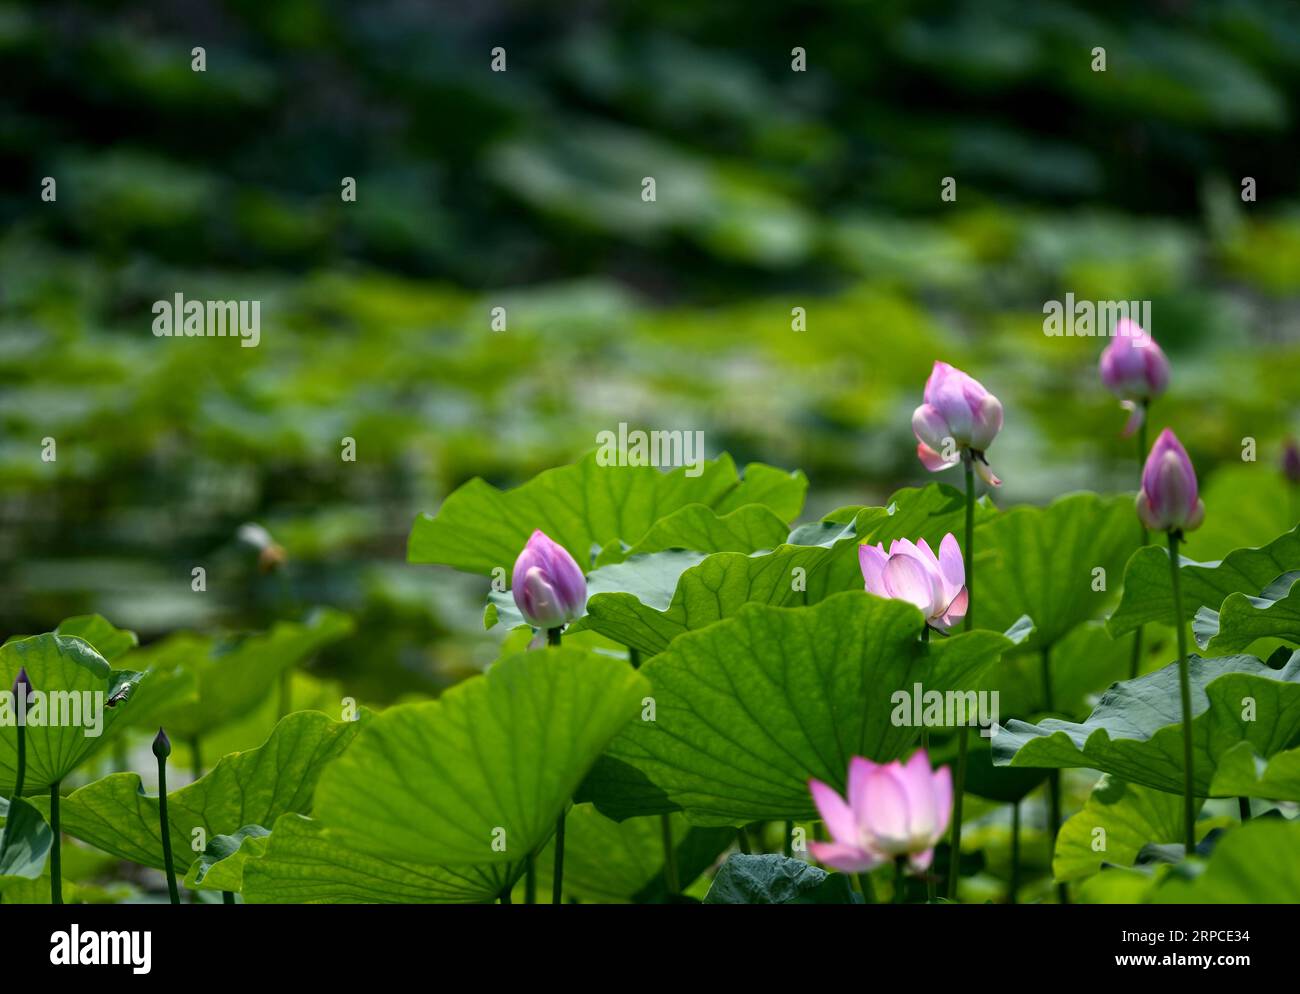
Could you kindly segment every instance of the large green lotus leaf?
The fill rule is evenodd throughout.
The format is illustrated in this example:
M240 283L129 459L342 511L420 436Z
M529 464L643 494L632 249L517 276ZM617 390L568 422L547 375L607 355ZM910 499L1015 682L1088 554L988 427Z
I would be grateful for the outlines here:
M107 661L81 638L50 633L11 641L0 647L0 686L5 696L0 699L0 793L11 794L16 783L17 733L11 690L20 668L25 668L37 697L28 708L24 794L40 794L65 777L101 747L129 720L137 688L142 684L142 673L112 669ZM36 709L38 701L43 701L39 725Z
M141 704L153 721L164 726L175 740L189 740L248 713L278 684L281 672L302 662L323 647L351 635L355 626L348 616L330 608L313 612L305 622L278 622L268 632L213 639L182 633L130 656L133 665L143 665L159 677L157 694L142 694Z
M1087 767L1156 789L1180 794L1183 788L1182 737L1178 666L1173 664L1110 688L1083 724L1048 718L1035 725L1013 720L995 734L992 743L994 762L1000 765L1058 768ZM1193 718L1194 780L1198 796L1219 796L1210 789L1219 758L1241 742L1249 742L1261 756L1270 756L1300 742L1300 656L1299 652L1279 671L1249 655L1206 659L1193 655L1189 660Z
M1147 898L1152 904L1295 904L1300 893L1300 822L1274 818L1256 818L1227 832L1218 840L1205 868L1200 874L1168 872Z
M690 504L701 504L722 515L748 504L763 504L785 521L793 520L801 510L808 482L802 473L787 473L755 463L739 478L733 460L727 455L705 463L699 475L687 476L689 466L666 473L649 466L598 466L596 450L577 463L544 471L515 490L501 491L477 477L448 495L436 515L422 514L415 522L408 542L408 562L442 564L473 573L490 574L495 567L509 570L534 529L540 529L574 555L580 564L588 564L595 553L619 542L636 545L660 519Z
M138 639L135 632L117 628L100 615L92 614L67 618L60 623L55 630L55 634L79 637L90 645L106 660L111 663L138 645Z
M1057 716L1084 716L1090 711L1090 700L1117 682L1128 678L1131 668L1131 640L1112 640L1101 621L1087 621L1075 627L1050 648L1049 662L1052 696L1051 713ZM1043 676L1042 651L1010 652L997 667L996 676L1000 714L1006 717L1032 718L1048 712Z
M226 756L199 780L168 793L168 811L175 865L182 874L199 855L192 847L196 838L195 829L202 829L200 851L218 835L231 835L247 825L269 825L284 812L309 812L320 773L353 741L362 722L337 722L318 712L301 711L283 718L262 747ZM146 794L138 774L117 772L72 792L61 804L61 830L120 858L162 869L158 796Z
M1200 561L1217 561L1237 549L1263 545L1296 525L1290 484L1272 461L1262 461L1222 465L1214 471L1201 493L1209 512L1201 526L1186 537L1187 556Z
M1238 549L1228 554L1221 562L1199 563L1179 555L1184 618L1175 619L1168 550L1154 545L1137 550L1128 563L1124 575L1124 588L1120 603L1107 622L1112 635L1119 636L1149 622L1159 622L1173 627L1192 618L1201 607L1217 608L1233 593L1256 594L1284 574L1300 569L1300 528L1296 528L1260 548Z
M1221 755L1214 776L1211 789L1215 796L1243 796L1285 801L1300 802L1300 747L1277 753L1267 759L1260 757L1250 743L1242 742Z
M1058 882L1078 880L1099 872L1103 863L1127 867L1133 866L1145 845L1182 843L1184 839L1183 796L1130 783L1104 775L1093 790L1083 808L1064 823L1058 833L1053 863L1053 875ZM1201 819L1195 824L1198 840L1213 829L1227 823L1226 819L1211 820Z
M855 904L848 877L842 874L831 874L804 861L775 854L733 854L718 871L704 900L706 904Z
M239 892L242 888L243 869L248 859L263 855L268 847L270 831L259 825L249 825L230 835L218 835L210 839L207 846L190 865L184 877L184 884L191 888Z
M494 900L521 873L523 862L446 867L401 861L360 853L342 844L332 832L313 819L287 813L276 822L264 854L244 862L241 891L246 904L431 903L479 903Z
M775 547L786 541L789 529L787 521L763 504L748 504L722 515L704 504L690 504L658 520L641 539L631 546L624 546L621 542L605 548L595 560L596 567L624 561L632 556L672 549L692 550L703 553L732 552L746 553Z
M1110 603L1127 559L1139 545L1140 529L1130 497L1102 498L1088 492L1059 498L1047 507L1020 506L999 515L976 529L975 624L1001 632L1025 614L1034 619L1036 631L1027 642L1028 647L1052 646L1082 622L1100 616ZM1105 585L1099 583L1098 570L1104 570Z
M933 484L897 492L885 508L848 507L839 509L820 522L795 529L785 543L772 550L753 554L719 553L690 564L678 576L670 600L663 599L670 566L686 562L682 557L670 563L651 556L623 564L627 570L616 578L601 577L601 589L590 596L587 616L579 624L650 656L664 650L675 637L734 615L746 603L784 606L816 603L837 593L864 588L856 548L861 543L888 543L896 538L927 539L936 549L943 535L963 521L964 497L953 489ZM985 502L979 512L986 519L995 513Z
M793 609L747 604L733 618L678 638L669 649L641 667L653 685L654 720L632 721L618 736L579 794L614 819L681 808L695 824L720 825L815 816L806 783L812 776L843 789L849 758L858 754L883 762L902 756L920 737L917 726L893 722L895 692L922 683L924 691L975 690L992 663L1015 642L1003 635L983 630L921 643L922 614L911 605L850 590L808 608Z
M317 794L316 816L350 848L376 856L435 865L516 861L543 846L584 775L621 727L638 715L650 688L648 681L620 659L563 647L520 653L497 662L485 674L452 687L439 700L391 707L371 721L351 749L323 775Z
M0 832L0 893L8 886L41 878L53 842L53 834L46 820L39 810L22 798L13 798L3 812L5 820Z
M662 817L655 816L627 819L619 823L604 816L592 804L573 805L566 818L564 874L564 896L599 903L654 903L666 900ZM735 841L735 832L729 829L692 827L681 814L668 815L680 886L684 890ZM550 894L555 843L553 838L538 859L538 894Z
M1261 638L1277 638L1293 644L1300 644L1300 572L1293 571L1282 575L1255 597L1242 593L1234 593L1225 598L1217 611L1207 606L1198 609L1193 622L1193 629L1198 645L1214 652L1240 652Z

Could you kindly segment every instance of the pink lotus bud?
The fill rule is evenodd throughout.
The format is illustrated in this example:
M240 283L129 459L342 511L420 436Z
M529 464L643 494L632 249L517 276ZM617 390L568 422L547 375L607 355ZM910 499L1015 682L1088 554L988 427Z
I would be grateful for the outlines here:
M1144 421L1146 405L1165 391L1168 384L1170 370L1167 358L1151 336L1135 322L1126 317L1116 323L1114 338L1102 353L1099 362L1099 370L1103 384L1120 399L1131 414L1123 432L1125 436L1132 435Z
M1282 463L1283 473L1292 484L1300 484L1300 447L1294 438L1289 438L1283 450Z
M946 832L951 814L953 787L949 768L931 769L928 753L921 749L905 764L899 761L880 765L861 757L854 757L849 764L847 798L842 798L829 786L815 779L809 781L810 793L833 841L809 843L810 851L819 862L846 873L866 872L898 856L907 856L912 869L924 872L931 863L934 847Z
M1183 447L1171 430L1165 429L1157 439L1146 461L1142 475L1142 487L1137 498L1137 513L1144 526L1155 531L1187 532L1199 528L1204 516L1204 505L1198 494L1198 485L1194 469Z
M572 555L539 530L535 530L514 564L512 579L512 591L517 607L531 626L541 629L559 628L583 615L587 598L587 587L584 575Z
M881 597L908 601L920 609L931 627L944 633L965 616L968 600L963 559L957 540L951 532L941 541L939 555L935 555L923 538L916 545L905 539L893 541L887 554L882 544L859 546L859 558L866 591Z
M981 478L994 487L1001 483L988 466L984 453L1000 431L1003 423L1002 404L976 380L948 364L936 361L924 389L923 402L914 412L912 422L914 434L918 441L918 456L927 469L933 472L957 465L963 452L969 451Z

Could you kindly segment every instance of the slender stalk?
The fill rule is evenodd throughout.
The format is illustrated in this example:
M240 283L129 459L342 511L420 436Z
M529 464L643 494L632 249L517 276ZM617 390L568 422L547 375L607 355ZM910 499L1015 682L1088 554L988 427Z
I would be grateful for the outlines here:
M508 884L502 891L499 896L499 903L503 905L508 905L512 904L512 888Z
M895 872L893 902L895 904L904 904L904 885L905 881L904 874L905 857L899 857L895 858Z
M876 900L873 886L869 874L865 872L856 874L856 878L858 885L860 891L866 904L875 904Z
M25 723L20 721L17 725L17 767L15 785L12 797L22 797L24 786L26 762L26 746Z
M670 815L664 813L660 817L664 857L664 872L665 884L669 897L676 897L680 894L681 886L679 877Z
M236 904L235 896L233 892L229 891L223 891L222 894L223 905L232 905Z
M536 875L535 856L530 852L526 860L525 881L525 904L532 905L536 903Z
M641 662L641 650L628 646L628 654L629 662L634 669L639 669Z
M1020 802L1016 801L1012 806L1011 848L1011 874L1009 886L1008 903L1017 904L1021 870L1020 859L1021 824L1021 811Z
M793 820L786 820L784 824L784 830L783 855L788 858L793 857L793 836L794 824Z
M50 853L51 895L51 902L54 906L63 904L61 881L61 841L60 818L60 783L56 782L50 788L50 826L52 834L52 847Z
M740 826L737 830L737 841L741 852L747 855L752 854L752 850L747 830L744 826Z
M957 728L958 752L953 789L953 809L947 887L947 895L950 900L956 900L961 846L964 790L968 761L968 729L964 726ZM967 595L967 609L964 621L964 630L969 631L973 628L974 549L973 545L975 496L974 491L974 458L968 450L963 457L965 481L965 544L963 548Z
M170 903L177 906L180 902L176 879L169 824L166 776L166 760L170 750L170 746L163 750L155 743L154 751L158 762L158 777L160 832L164 863L168 886Z
M920 735L921 748L929 755L929 730L927 725L922 724ZM921 635L921 643L927 643L930 641L930 628L928 623L923 623Z
M562 630L559 628L552 628L547 630L547 640L549 646L560 646Z
M562 890L564 855L565 839L565 822L566 816L563 810L557 821L555 837L555 849L552 894L552 904L562 904Z
M1249 820L1251 816L1251 809L1250 798L1243 796L1239 796L1238 801L1240 820L1243 823Z
M203 773L201 746L200 738L196 736L190 740L190 747L192 755L192 776L194 780L200 779Z
M1186 627L1182 600L1178 550L1179 538L1178 533L1170 531L1168 537L1175 620L1178 649L1180 694L1183 730L1185 846L1188 854L1193 853L1195 846L1194 832L1195 816L1192 724L1189 664L1186 646Z
M1143 401L1144 413L1143 419L1137 431L1137 457L1140 487L1140 480L1147 455L1147 424L1146 409L1148 405L1148 401ZM1140 672L1144 638L1143 626L1139 626L1134 633L1134 639L1130 670L1130 679L1136 679ZM1139 522L1140 538L1140 546L1146 546L1149 542L1149 535L1145 526Z

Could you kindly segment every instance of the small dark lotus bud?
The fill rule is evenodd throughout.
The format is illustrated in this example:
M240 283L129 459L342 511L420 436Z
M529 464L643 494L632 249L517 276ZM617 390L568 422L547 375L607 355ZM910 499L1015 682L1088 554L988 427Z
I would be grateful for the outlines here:
M1300 484L1300 446L1294 438L1289 438L1284 448L1282 462L1282 468L1285 475L1291 483Z
M26 700L32 691L32 686L24 666L19 671L15 679L13 686L13 694L16 699L21 699Z
M171 751L171 743L164 730L160 727L152 746L152 750L155 756L160 759L164 759L170 755Z

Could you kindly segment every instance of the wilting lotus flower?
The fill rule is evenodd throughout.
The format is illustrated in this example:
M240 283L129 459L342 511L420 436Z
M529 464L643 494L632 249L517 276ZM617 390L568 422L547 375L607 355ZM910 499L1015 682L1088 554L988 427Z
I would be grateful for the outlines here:
M570 553L539 530L535 530L515 562L512 577L512 591L517 607L531 626L544 630L559 628L581 616L585 608L587 593L586 579Z
M1002 404L976 380L949 364L936 361L924 389L923 402L914 412L912 422L914 434L918 441L918 456L927 469L934 472L956 465L967 451L979 475L991 486L999 486L1001 482L991 471L984 454L1004 424Z
M899 856L906 856L913 869L921 872L930 866L934 847L948 829L954 791L948 766L932 771L927 753L920 749L905 765L898 760L881 766L861 757L854 757L849 764L847 802L829 786L815 779L809 781L810 793L833 841L808 843L815 859L847 874L868 871Z
M1142 473L1142 487L1137 498L1137 514L1147 528L1156 531L1188 532L1199 528L1204 516L1204 504L1198 495L1198 485L1194 469L1183 447L1171 430L1165 429L1159 436L1148 457Z
M1300 484L1300 447L1294 438L1289 438L1283 450L1282 467L1285 476L1292 484Z
M1170 368L1167 358L1151 336L1135 322L1126 317L1116 323L1115 336L1100 356L1099 367L1102 383L1122 401L1123 406L1131 412L1123 433L1125 437L1131 435L1142 425L1149 402L1164 392L1168 384Z
M966 615L968 600L963 559L958 543L951 532L941 540L939 555L935 555L923 538L916 545L905 539L893 541L887 554L882 544L859 546L859 557L866 590L878 596L909 601L923 612L929 625L940 631L946 631Z

